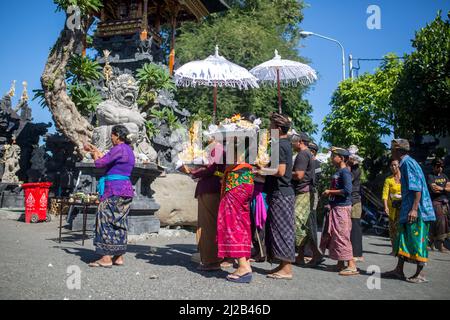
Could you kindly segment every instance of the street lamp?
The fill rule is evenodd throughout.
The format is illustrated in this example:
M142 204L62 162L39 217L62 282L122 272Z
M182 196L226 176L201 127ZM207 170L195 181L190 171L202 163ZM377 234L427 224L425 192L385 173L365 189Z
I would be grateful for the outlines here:
M346 80L346 61L345 50L342 44L338 41L334 39L321 35L311 32L306 31L302 31L301 33L300 31L300 35L307 37L310 36L316 36L327 40L332 41L336 43L341 47L342 51L342 64L343 76L343 80Z

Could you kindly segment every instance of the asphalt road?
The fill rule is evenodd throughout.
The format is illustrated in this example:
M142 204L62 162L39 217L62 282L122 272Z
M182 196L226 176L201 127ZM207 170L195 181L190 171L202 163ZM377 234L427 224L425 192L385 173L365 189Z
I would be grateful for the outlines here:
M129 246L129 252L126 257L126 267L116 267L112 269L91 269L86 265L97 258L93 251L92 240L88 240L85 247L81 246L80 237L76 235L66 235L61 246L57 241L57 222L29 225L12 220L0 219L0 299L54 299L58 300L95 299L107 300L112 299L149 299L153 300L168 299L188 300L193 299L205 300L218 299L236 300L321 299L450 299L450 256L434 252L429 253L431 260L426 269L426 275L431 282L424 284L410 284L402 281L381 279L379 287L371 290L366 283L377 284L366 272L370 266L376 265L382 271L392 270L397 260L389 255L390 247L389 239L368 235L364 240L366 262L359 265L362 274L355 277L341 277L334 273L319 269L304 269L294 266L294 281L271 280L266 278L264 272L272 267L266 263L254 265L255 279L249 286L229 283L224 280L227 271L208 273L200 273L196 271L196 266L191 260L191 256L196 250L194 234L174 238L166 237L154 237ZM414 265L408 265L405 272L412 275L415 269ZM79 291L77 287L76 274L77 270L81 271ZM332 265L332 261L327 259L324 265Z

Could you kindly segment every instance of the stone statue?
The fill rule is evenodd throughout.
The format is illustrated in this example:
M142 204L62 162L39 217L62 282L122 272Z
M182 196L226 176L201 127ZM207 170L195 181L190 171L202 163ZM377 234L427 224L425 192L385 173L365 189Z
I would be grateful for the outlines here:
M16 174L20 169L19 163L21 150L19 146L17 145L13 137L12 145L4 145L4 155L2 161L4 165L4 173L2 179L2 183L8 183L12 184L19 183L19 180Z
M156 152L151 145L146 130L146 114L140 112L137 103L139 88L135 79L130 74L123 74L118 77L111 79L108 84L109 99L101 103L97 109L97 116L99 127L94 130L93 139L93 144L102 151L110 150L112 146L110 137L112 128L116 125L124 125L130 132L130 139L134 147L136 158L138 162L156 162L157 158Z
M47 170L46 165L48 157L45 145L41 146L35 145L30 162L31 162L31 166L27 173L29 182L36 182L40 181L46 177Z

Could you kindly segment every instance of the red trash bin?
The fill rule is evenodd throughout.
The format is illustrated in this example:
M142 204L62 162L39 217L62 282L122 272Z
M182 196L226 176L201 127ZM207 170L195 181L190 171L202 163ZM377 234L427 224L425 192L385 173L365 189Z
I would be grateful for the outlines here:
M53 183L31 183L23 184L22 187L25 193L25 223L36 223L42 221L50 222L50 218L49 214L47 217L48 198L49 190Z

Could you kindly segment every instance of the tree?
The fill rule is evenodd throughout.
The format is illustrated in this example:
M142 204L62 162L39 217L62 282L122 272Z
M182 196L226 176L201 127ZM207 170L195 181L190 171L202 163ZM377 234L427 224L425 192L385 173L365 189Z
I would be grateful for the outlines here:
M45 102L52 113L55 124L76 147L77 152L82 155L83 151L83 141L87 141L92 137L93 128L85 117L84 118L71 98L68 93L66 80L67 66L74 54L80 51L86 41L87 33L94 21L93 13L98 11L102 5L101 0L54 0L59 11L66 11L70 5L78 6L81 14L80 25L79 29L76 28L72 31L65 25L56 43L51 51L41 78L42 89L41 96L45 98Z
M426 134L446 136L450 133L450 25L450 10L445 21L439 12L435 20L417 32L412 44L416 50L407 57L397 85L393 93L392 102L397 116L396 121L398 125L398 134L406 138L414 138Z
M382 138L393 133L395 125L395 117L391 100L392 93L395 88L402 69L402 64L395 55L391 54L386 56L384 61L374 74L367 73L356 79L349 79L342 82L334 93L331 100L332 112L325 118L323 135L325 140L333 145L345 147L352 145L357 145L362 156L374 159L383 155L386 147L382 142Z
M246 1L234 1L233 6L229 11L223 14L214 14L200 23L189 22L182 25L177 40L177 57L180 64L195 60L203 59L213 54L215 45L219 45L221 54L231 61L249 69L273 57L276 48L284 58L305 61L298 54L299 25L303 18L302 10L304 6L303 2L294 0L278 0L274 1L262 0ZM218 94L218 118L223 119L236 113L251 112L258 116L267 118L270 113L277 110L277 92L275 88L265 88L257 90L242 91L226 88L220 88ZM312 122L310 115L312 108L310 104L301 98L307 88L283 88L283 111L293 118L295 126L298 130L312 133L317 128ZM178 89L177 99L183 107L195 114L207 115L212 113L212 88Z

